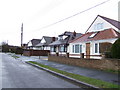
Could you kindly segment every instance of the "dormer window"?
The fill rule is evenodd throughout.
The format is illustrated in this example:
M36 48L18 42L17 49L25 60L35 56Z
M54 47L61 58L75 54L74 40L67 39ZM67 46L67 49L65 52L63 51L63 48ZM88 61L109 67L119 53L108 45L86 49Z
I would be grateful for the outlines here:
M62 40L63 39L61 35L59 38L58 36L58 40Z
M99 32L96 32L92 34L87 38L91 38L95 37L95 35Z
M63 40L67 38L69 36L63 36Z
M96 25L95 23L94 29L97 30L103 29L103 23L97 23Z

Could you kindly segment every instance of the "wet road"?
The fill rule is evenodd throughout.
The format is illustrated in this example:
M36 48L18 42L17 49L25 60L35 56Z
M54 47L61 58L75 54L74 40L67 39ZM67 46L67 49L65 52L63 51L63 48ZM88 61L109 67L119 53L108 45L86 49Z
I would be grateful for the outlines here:
M2 56L1 60L0 58L0 62L1 64L2 61L2 65L0 64L0 66L2 69L2 74L0 74L0 80L2 76L2 88L79 88L79 87L71 83L64 80L44 71L31 66L19 60L14 59L14 58L9 55L0 53L0 57Z

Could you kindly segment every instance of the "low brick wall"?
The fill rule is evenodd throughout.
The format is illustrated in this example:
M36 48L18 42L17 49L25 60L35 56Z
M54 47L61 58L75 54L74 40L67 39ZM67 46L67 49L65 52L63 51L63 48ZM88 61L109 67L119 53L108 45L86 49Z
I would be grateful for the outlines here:
M23 55L28 56L49 56L47 55L51 52L48 50L24 50Z
M57 56L48 56L48 60L51 61L59 62L60 63L72 65L77 66L91 68L104 70L108 69L115 70L120 70L120 65L119 67L120 60L118 59L119 60L115 59L116 60L112 59L100 59L102 60L98 59L86 59L72 58L63 57Z

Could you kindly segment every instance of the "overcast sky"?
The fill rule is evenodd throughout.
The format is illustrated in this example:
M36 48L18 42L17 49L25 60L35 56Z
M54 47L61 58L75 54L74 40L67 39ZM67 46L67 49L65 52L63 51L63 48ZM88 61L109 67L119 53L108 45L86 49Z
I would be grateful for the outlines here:
M73 17L56 24L46 28L42 28L44 27L64 19L75 14L85 10L103 2L107 0L0 0L0 42L5 41L7 42L7 40L10 45L16 45L20 46L21 36L21 26L22 22L24 26L24 33L23 42L26 43L30 40L34 38L35 39L41 39L43 35L44 36L57 36L62 33L63 33L66 31L71 31L73 32L74 30L79 33L84 33L96 17L98 14L112 19L118 20L118 4L119 0L108 0L109 1L97 7L85 12Z

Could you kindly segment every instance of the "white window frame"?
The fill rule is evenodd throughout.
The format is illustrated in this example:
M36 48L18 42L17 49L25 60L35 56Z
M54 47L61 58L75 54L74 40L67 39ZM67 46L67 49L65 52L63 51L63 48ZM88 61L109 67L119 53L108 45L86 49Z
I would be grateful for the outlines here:
M80 49L79 51L80 47L79 44L75 44L75 53L80 53ZM76 49L76 46L78 46L78 49Z
M98 23L94 25L94 29L97 30L103 29L103 27L104 23Z
M72 53L75 53L75 45L72 45Z
M94 53L97 54L99 53L99 43L95 43L94 46ZM97 52L96 51L97 48ZM97 47L96 46L97 44Z
M82 53L82 46L83 48L82 44L80 44L79 49L80 49L79 52Z

